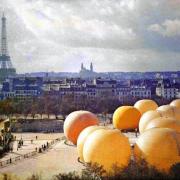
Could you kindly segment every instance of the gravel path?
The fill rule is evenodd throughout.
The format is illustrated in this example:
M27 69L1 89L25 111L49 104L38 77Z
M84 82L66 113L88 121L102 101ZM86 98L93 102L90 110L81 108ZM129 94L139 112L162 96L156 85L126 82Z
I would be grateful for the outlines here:
M52 176L62 172L78 171L82 169L83 168L82 164L78 163L77 158L77 154L76 147L74 146L69 146L64 144L64 140L56 144L51 148L47 151L30 158L14 163L11 165L0 169L0 173L10 173L15 174L24 179L30 176L34 173L35 174L40 174L42 177L42 179L49 180ZM42 142L46 136L44 136L44 135L40 137L40 135L39 134L39 138L43 139ZM49 135L49 139L50 139L54 138L54 134L53 137ZM27 135L31 137L29 134ZM47 137L46 140L47 142Z

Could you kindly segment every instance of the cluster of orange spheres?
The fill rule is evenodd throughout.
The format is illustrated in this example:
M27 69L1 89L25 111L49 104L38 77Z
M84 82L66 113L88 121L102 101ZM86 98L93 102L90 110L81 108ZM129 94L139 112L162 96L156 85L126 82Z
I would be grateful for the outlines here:
M64 133L68 140L77 146L78 155L81 161L87 163L97 163L102 166L106 172L111 172L113 165L120 167L127 166L132 155L129 140L125 135L121 133L121 130L135 129L139 129L141 134L138 138L133 153L135 160L145 159L147 163L155 167L160 170L168 171L173 164L180 162L180 99L175 100L168 105L158 107L157 102L147 99L136 102L134 106L122 106L116 109L113 115L113 123L114 129L111 129L104 126L99 126L99 121L95 114L87 111L75 111L68 115L64 124Z
M107 128L103 126L98 126L99 122L97 118L93 113L86 111L76 111L68 115L65 121L64 126L64 133L68 140L72 142L73 144L77 144L78 155L81 161L88 163L97 163L103 166L104 170L108 172L112 170L113 165L117 165L119 167L123 167L128 165L131 155L131 149L130 144L128 138L119 131L120 130Z
M156 102L152 100L148 99L143 99L145 100L140 100L136 102L134 106L122 106L116 109L116 110L113 115L113 124L115 128L123 130L131 129L135 129L139 127L139 122L142 115L148 111L153 110L155 110L158 106Z
M140 134L141 134L137 140L134 150L134 155L137 161L140 159L145 159L148 163L156 168L161 171L169 171L170 167L175 164L180 162L180 106L180 99L172 101L169 105L163 105L154 109L149 110L142 114L139 123L139 130Z
M174 129L179 132L180 127L180 99L177 99L173 101L168 105L163 105L154 110L152 110L148 111L141 116L139 123L139 132L142 133L146 131L146 129L150 129L149 128L153 123L153 127L165 127ZM156 121L157 119L157 123ZM172 124L173 122L173 126Z

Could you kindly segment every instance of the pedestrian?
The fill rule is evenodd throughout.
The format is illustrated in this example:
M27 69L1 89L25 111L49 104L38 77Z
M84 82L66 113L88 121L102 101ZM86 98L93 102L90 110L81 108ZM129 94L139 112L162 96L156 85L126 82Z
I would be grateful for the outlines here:
M45 152L46 147L47 146L43 145L43 149Z
M20 148L21 144L19 140L18 144L18 148Z
M10 157L10 163L12 163L12 159Z
M49 147L49 143L47 141L47 149Z
M19 142L21 147L22 144L22 137Z
M38 136L36 136L36 141L38 138Z
M42 151L40 147L39 149L39 153L43 152Z

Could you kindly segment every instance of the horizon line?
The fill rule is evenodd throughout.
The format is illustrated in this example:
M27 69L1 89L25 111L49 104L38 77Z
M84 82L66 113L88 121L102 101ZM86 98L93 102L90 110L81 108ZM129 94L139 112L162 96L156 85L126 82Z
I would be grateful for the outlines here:
M98 73L96 74L105 73L153 73L158 72L156 73L160 72L158 73L169 72L180 72L180 70L167 70L169 71L165 70L160 70L158 71L102 71L98 72L94 71L93 73ZM46 71L37 71L35 72L31 72L17 73L18 74L24 74L39 73L75 73L79 74L81 72L73 71L48 71L50 72Z

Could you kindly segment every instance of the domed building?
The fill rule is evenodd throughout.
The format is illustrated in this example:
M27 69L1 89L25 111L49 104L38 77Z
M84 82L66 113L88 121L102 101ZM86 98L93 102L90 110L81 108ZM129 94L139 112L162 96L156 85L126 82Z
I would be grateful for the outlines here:
M90 69L87 69L86 66L85 68L83 63L81 63L81 69L79 73L80 77L83 78L96 77L97 75L96 71L95 73L94 71L92 61L90 64Z

